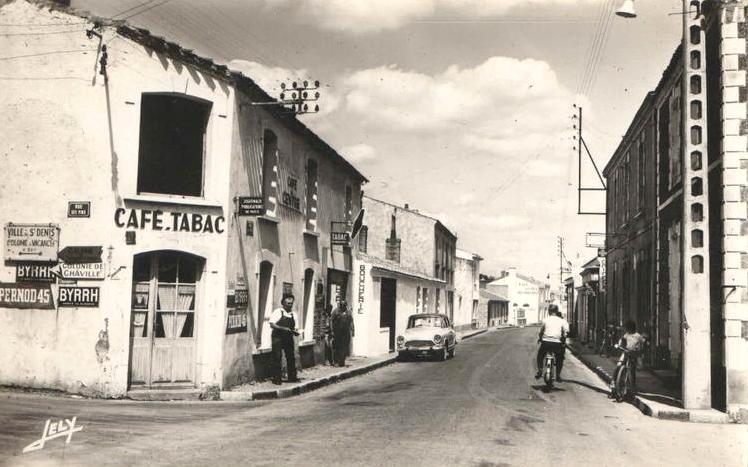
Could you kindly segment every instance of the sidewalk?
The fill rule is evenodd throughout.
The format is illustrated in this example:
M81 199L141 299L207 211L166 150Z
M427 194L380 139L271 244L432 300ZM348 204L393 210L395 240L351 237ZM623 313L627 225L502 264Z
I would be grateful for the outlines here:
M287 398L307 392L372 371L395 362L397 353L390 353L374 357L364 357L352 356L346 359L346 368L320 365L305 369L298 374L300 381L295 383L284 383L278 387L268 380L244 384L220 392L220 399L226 401L243 401ZM486 332L490 329L479 329L457 332L460 340L469 338Z
M637 373L637 382L638 392L633 401L634 405L646 415L661 419L709 423L730 423L729 415L716 410L689 410L683 408L680 391L680 381L674 373L662 371L653 371L641 369ZM618 355L601 356L593 349L575 339L568 339L567 348L583 363L593 371L608 384L611 383L618 359Z

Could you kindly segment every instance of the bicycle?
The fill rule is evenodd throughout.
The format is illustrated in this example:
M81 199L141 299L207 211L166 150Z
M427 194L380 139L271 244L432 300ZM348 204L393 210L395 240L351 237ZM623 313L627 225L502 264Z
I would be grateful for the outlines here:
M556 359L554 351L547 350L544 357L543 372L543 376L545 384L547 389L552 389L553 387L554 380L556 380Z
M636 359L632 351L628 350L617 345L615 347L623 352L623 360L616 368L613 378L612 392L614 397L617 402L630 399L633 395L633 381L636 362Z

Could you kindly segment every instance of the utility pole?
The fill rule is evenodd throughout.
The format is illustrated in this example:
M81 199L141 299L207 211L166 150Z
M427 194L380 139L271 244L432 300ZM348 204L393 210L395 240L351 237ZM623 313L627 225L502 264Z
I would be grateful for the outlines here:
M561 289L563 289L564 283L563 278L564 266L563 268L564 250L563 252L564 244L564 238L558 235L557 239L558 243L559 261L559 280Z
M602 192L606 191L606 185L603 177L584 139L582 131L583 117L582 107L573 103L573 108L577 110L571 118L576 121L573 125L573 129L577 130L577 134L572 137L577 141L573 149L577 151L578 161L578 183L577 187L578 195L578 215L605 215L605 212L593 211L591 212L582 210L582 194L585 192ZM582 186L582 150L583 148L592 164L600 182L599 186L585 187Z

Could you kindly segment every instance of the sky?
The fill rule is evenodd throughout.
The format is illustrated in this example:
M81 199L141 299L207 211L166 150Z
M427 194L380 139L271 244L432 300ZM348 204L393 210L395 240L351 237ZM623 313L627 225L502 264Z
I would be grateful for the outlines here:
M573 104L583 107L583 137L601 171L613 153L647 92L655 88L681 37L682 0L636 0L637 18L628 20L613 14L623 0L73 0L73 6L142 26L248 75L273 96L279 96L281 82L308 79L321 81L320 113L298 117L359 169L371 181L363 187L367 195L437 217L458 236L458 248L482 255L481 272L494 275L509 267L559 285L558 237L565 239L565 257L574 272L598 253L587 245L587 233L604 233L604 216L577 215L577 159ZM582 186L600 186L591 164L583 160ZM582 199L582 210L600 211L605 205L591 195Z

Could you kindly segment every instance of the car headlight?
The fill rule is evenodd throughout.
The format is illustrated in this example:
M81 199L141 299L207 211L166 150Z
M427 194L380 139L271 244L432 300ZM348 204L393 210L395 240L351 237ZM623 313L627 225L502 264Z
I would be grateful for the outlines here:
M403 346L405 341L405 338L402 336L398 336L397 338L397 342L398 346Z
M436 344L440 344L442 340L442 336L440 335L435 335L433 339L434 343Z

